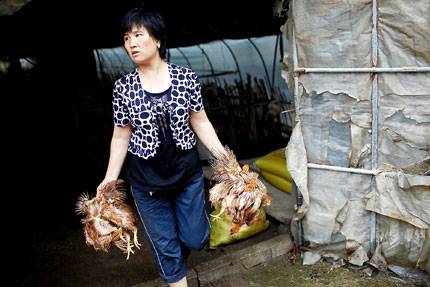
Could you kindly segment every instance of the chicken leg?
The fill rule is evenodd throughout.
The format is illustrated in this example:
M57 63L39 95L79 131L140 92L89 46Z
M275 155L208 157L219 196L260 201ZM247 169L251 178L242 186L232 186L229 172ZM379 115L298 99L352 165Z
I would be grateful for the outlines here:
M219 213L215 215L210 214L211 218L212 216L215 222L216 221L220 219L222 214L226 211L223 207L222 207Z
M141 245L138 241L137 234L137 228L134 232L134 239L133 241L135 246L136 246L139 250Z
M131 243L129 234L126 234L126 241L127 245L126 249L127 255L127 260L129 259L130 253L134 254L134 252L132 248L133 248L133 244Z

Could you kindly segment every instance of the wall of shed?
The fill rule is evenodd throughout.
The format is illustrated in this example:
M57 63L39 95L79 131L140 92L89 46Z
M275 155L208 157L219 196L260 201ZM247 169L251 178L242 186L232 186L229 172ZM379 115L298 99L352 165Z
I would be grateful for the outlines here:
M290 1L288 20L282 28L289 41L288 71L287 80L290 88L294 87L294 76L298 77L298 88L294 98L296 106L296 126L286 151L288 168L297 185L299 194L303 197L303 204L297 211L296 221L302 220L304 239L313 250L304 254L305 264L311 264L323 256L360 265L369 263L380 269L403 270L410 267L430 271L430 241L429 237L430 215L430 114L428 109L430 101L430 73L379 73L376 77L377 101L377 118L372 115L372 100L376 95L372 94L374 73L294 73L294 50L297 50L296 67L315 68L372 68L372 33L373 1L366 0L338 1ZM400 0L388 1L377 1L377 66L382 68L405 67L430 67L430 2L425 0L414 1L413 5ZM373 152L376 157L376 187L372 188L372 175L308 168L306 163L368 170L372 169L372 132L377 132L377 145ZM376 250L370 249L370 218L373 211L376 215ZM372 130L373 121L377 122L376 129Z

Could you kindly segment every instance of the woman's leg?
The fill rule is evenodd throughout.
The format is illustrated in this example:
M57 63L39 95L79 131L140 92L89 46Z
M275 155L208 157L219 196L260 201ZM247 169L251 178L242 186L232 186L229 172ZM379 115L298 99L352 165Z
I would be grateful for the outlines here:
M185 190L177 195L174 200L174 209L177 220L178 232L180 240L185 247L191 250L201 250L205 245L209 239L210 223L205 201L204 184L204 178L201 176L183 189Z
M173 210L171 198L167 196L152 194L144 191L140 191L132 187L131 190L150 246L157 264L161 278L167 283L180 282L185 278L187 270L181 252L181 243L178 235L175 215ZM187 286L185 285L171 285L174 286Z
M180 281L172 283L168 283L169 286L172 287L187 287L188 285L187 286L187 281L186 277L185 277L180 280Z

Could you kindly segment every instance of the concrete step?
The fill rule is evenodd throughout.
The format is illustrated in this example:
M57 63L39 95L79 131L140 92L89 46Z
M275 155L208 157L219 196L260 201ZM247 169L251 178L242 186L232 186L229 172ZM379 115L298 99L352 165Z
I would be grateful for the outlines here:
M255 266L269 261L273 259L286 254L293 249L293 244L289 235L290 234L282 234L241 250L236 251L219 257L210 261L204 262L196 266L192 269L188 270L187 277L188 287L207 286L227 276L243 272L250 269ZM163 287L167 285L159 278L157 279L137 284L131 287Z

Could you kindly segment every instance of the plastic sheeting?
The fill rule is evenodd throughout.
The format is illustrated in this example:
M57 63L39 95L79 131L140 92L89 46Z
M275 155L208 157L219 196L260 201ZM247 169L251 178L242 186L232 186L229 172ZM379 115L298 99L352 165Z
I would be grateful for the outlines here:
M379 73L374 87L372 73L310 73L300 74L298 92L295 96L297 124L286 149L287 165L304 203L296 210L295 221L302 220L304 241L308 241L312 250L305 254L304 264L312 264L322 257L329 257L339 260L347 260L354 265L361 265L366 262L380 269L402 272L410 267L430 271L430 111L430 72L416 73ZM294 52L297 48L297 67L312 68L372 68L372 33L373 1L356 0L352 1L333 0L329 1L290 1L288 21L282 28L289 40L288 72L287 79L290 88L294 87ZM387 1L377 1L377 66L383 68L406 67L430 67L430 0L418 0L411 3L399 0ZM372 170L372 123L377 120L377 146L373 152L376 157L376 188L372 188L372 175L308 168L307 163ZM370 254L371 212L376 213L376 250ZM372 92L376 88L378 97L376 118L372 111Z
M204 83L217 81L223 85L225 81L230 84L241 80L240 75L245 82L247 75L258 78L265 79L268 88L273 80L274 86L286 91L288 91L288 87L284 80L280 77L281 69L281 63L279 47L275 50L277 44L277 35L252 38L251 39L258 49L264 61L264 66L257 52L248 39L225 39L224 42L220 41L215 41L194 46L174 48L168 49L169 61L179 65L193 69L200 78L200 81ZM132 62L123 47L116 48L93 50L97 65L97 70L99 78L103 78L102 69L104 74L109 80L114 81L135 68L136 64ZM212 77L211 68L213 69L217 77ZM232 55L232 52L237 61L237 66ZM265 72L265 66L267 68L268 78ZM221 71L226 75L219 75ZM282 39L286 43L286 38ZM203 54L202 50L205 52L206 56ZM287 46L285 43L285 50ZM237 71L240 70L241 74Z

